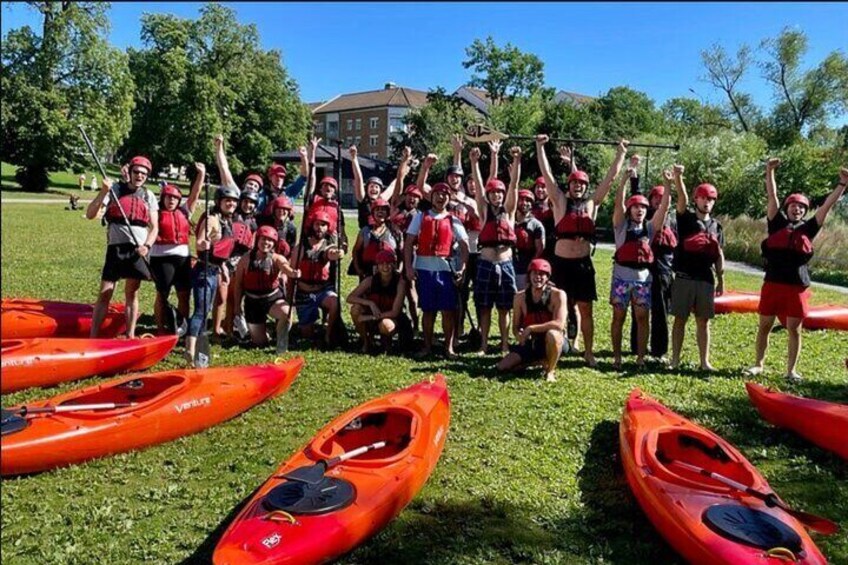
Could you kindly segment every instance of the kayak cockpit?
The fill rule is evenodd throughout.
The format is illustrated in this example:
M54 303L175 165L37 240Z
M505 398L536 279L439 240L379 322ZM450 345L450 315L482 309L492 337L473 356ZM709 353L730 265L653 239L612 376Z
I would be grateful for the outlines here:
M6 354L15 350L20 349L24 344L24 340L7 339L9 340L2 340L2 345L0 345L0 354Z
M348 465L383 463L402 457L408 449L412 438L417 431L418 417L410 410L403 408L391 408L389 409L362 413L353 418L331 435L317 438L312 444L312 448L320 458L328 458L380 441L385 441L387 446L370 451L345 462Z
M737 459L735 455L727 452L712 436L690 429L682 429L675 427L665 427L650 433L646 439L645 448L645 459L653 474L667 481L684 485L689 487L722 492L728 491L728 487L716 480L673 463L677 461L716 473L746 485L751 485L756 482L756 478L747 466Z
M186 381L186 377L175 374L165 374L148 377L142 377L124 381L108 387L101 387L87 394L82 394L63 401L60 406L84 405L105 403L130 404L134 406L147 403L167 397L177 392Z

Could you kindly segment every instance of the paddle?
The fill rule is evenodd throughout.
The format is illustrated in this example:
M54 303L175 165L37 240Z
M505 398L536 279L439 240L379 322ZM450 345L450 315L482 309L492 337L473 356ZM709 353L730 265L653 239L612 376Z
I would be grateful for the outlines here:
M668 463L713 479L730 487L764 501L768 507L778 507L797 519L808 528L825 535L833 535L839 531L839 525L828 519L788 507L785 503L781 501L775 493L765 493L754 489L717 473L677 460L670 460Z
M202 303L203 321L201 327L201 332L197 339L195 353L194 366L203 369L208 368L210 357L210 347L207 323L208 310L207 297L210 246L208 229L209 213L209 178L207 173L205 177L204 189L205 207L204 232L207 248L204 252L204 288L202 298ZM221 265L222 269L227 268L226 265Z
M287 479L297 481L313 485L320 483L324 477L326 471L342 462L363 454L369 451L382 448L387 446L390 443L386 441L380 441L372 444L360 447L329 459L324 459L312 465L300 467L281 476Z
M31 414L49 414L82 411L111 410L135 406L135 402L123 402L119 403L105 403L87 404L32 407L26 406L22 406L13 410L4 410L16 415L23 416Z

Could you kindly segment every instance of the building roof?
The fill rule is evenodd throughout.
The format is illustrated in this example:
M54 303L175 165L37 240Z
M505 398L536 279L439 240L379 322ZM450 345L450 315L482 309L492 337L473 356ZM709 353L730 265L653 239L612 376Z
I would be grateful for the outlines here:
M387 86L386 88L378 90L340 95L323 104L312 109L313 113L323 113L347 111L370 108L391 106L398 107L410 107L417 108L427 104L427 92L403 87Z
M577 104L581 104L593 101L596 98L591 96L576 93L559 90L554 97L555 102L559 102L568 101Z

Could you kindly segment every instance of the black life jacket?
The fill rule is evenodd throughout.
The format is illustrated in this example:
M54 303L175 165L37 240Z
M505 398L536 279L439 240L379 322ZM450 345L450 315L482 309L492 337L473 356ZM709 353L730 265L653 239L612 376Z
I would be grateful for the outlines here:
M783 261L789 261L793 264L800 266L809 262L814 253L812 241L806 233L798 229L804 222L788 223L782 228L770 234L761 243L762 256L768 261L779 263Z

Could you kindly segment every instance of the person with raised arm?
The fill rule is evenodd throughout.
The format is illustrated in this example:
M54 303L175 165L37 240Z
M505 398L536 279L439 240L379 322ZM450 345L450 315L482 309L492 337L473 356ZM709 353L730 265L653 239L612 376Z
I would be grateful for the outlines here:
M638 157L634 156L616 191L613 213L613 227L616 250L614 256L610 296L610 304L614 307L611 328L611 337L613 353L613 365L616 370L621 369L622 332L628 309L632 308L637 327L637 365L643 368L648 338L648 320L651 303L652 274L650 268L655 259L651 245L655 234L662 230L668 210L670 195L671 171L665 171L662 176L668 187L656 212L650 221L646 219L650 203L644 195L637 194L624 199L624 189L638 164Z
M394 187L385 187L383 181L378 176L373 176L364 181L358 158L358 151L356 145L350 145L349 152L353 174L353 186L355 199L357 203L357 208L358 228L361 229L369 225L371 213L371 204L378 199L388 201L391 196Z
M801 193L790 193L779 208L775 172L780 165L780 159L771 158L766 163L767 223L768 236L761 244L765 273L758 310L759 322L755 348L755 363L747 372L752 375L758 375L763 372L770 331L777 317L784 319L788 335L788 352L785 378L794 384L803 380L797 369L801 348L801 326L808 310L809 288L811 283L808 264L814 254L813 241L822 228L832 207L844 195L848 181L848 168L841 168L838 183L812 217L804 218L811 208L809 199Z
M517 147L511 148L512 160L510 168L510 183L509 191L502 181L492 178L483 184L479 167L480 149L474 146L469 153L472 174L477 184L485 187L485 198L480 191L475 195L482 225L478 243L480 254L474 286L474 301L478 314L481 336L480 355L485 354L491 322L492 308L496 307L498 311L502 353L507 353L509 346L509 316L516 290L515 273L513 262L513 248L517 240L515 232L516 191L520 168L521 150ZM492 161L496 160L497 150L493 145L498 142L490 142Z
M307 146L299 146L298 151L300 157L299 172L298 178L288 185L285 184L287 173L284 165L277 163L271 163L266 172L268 182L259 192L256 207L257 216L269 215L269 207L275 198L284 195L291 199L299 198L307 181L309 156Z
M127 337L134 338L139 311L138 293L142 280L151 280L151 271L146 259L158 235L158 204L154 194L143 186L153 168L148 158L141 156L131 158L125 169L127 177L120 182L114 184L108 177L104 178L99 192L88 205L85 216L90 220L97 217L102 205L105 209L104 218L108 225L106 254L97 299L94 305L90 337L97 338L118 280L125 279L125 308Z
M588 197L589 176L585 171L574 170L569 174L567 191L562 191L554 177L544 149L550 137L544 133L536 136L536 149L539 166L544 178L552 208L557 239L553 265L553 280L557 287L565 291L569 301L576 305L579 319L578 323L584 344L584 359L588 366L593 367L597 364L594 355L594 334L593 303L597 298L594 266L591 259L591 247L595 239L595 219L600 206L608 194L613 181L622 167L629 142L622 139L616 149L616 155L605 177L597 187L592 198Z
M415 185L411 184L403 188L412 163L411 147L404 147L402 150L393 192L390 203L392 207L391 214L391 220L395 228L401 234L400 250L404 248L406 232L414 216L418 214L423 195L420 189ZM405 265L401 265L401 272L406 281L406 299L412 321L414 334L417 333L419 327L418 304L418 297L416 288L412 281L406 278L407 271ZM403 190L403 195L399 194Z
M546 381L551 382L556 381L556 366L562 354L567 353L569 345L564 333L566 321L566 294L551 283L551 264L544 259L538 258L530 262L528 273L529 282L527 288L518 292L514 299L512 325L517 344L512 346L509 354L499 361L496 367L498 371L510 371L520 367L542 362Z
M678 229L678 243L675 253L673 265L675 279L672 285L670 312L674 318L672 333L672 356L669 367L676 369L679 365L686 323L691 312L696 316L696 336L699 352L701 370L714 371L709 361L710 337L709 321L715 316L714 296L724 294L724 273L723 234L721 225L712 215L718 195L716 187L708 183L699 184L693 192L694 210L688 210L689 199L683 178L684 166L674 165L673 174L677 192L676 206Z
M182 204L183 195L177 186L166 184L161 188L158 217L159 230L155 242L150 251L150 265L153 272L156 295L154 310L158 333L162 335L166 333L166 327L173 321L173 327L168 331L176 331L180 337L186 333L190 306L191 284L191 255L189 245L189 238L191 231L191 221L206 174L205 165L199 162L194 163L196 173L187 200ZM169 314L168 299L172 287L176 290L177 299L176 318L170 322L166 319L174 316Z

